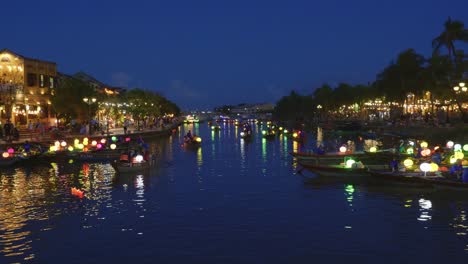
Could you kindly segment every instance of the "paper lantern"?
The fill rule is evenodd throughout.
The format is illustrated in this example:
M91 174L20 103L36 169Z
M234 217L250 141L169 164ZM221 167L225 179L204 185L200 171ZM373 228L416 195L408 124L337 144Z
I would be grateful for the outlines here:
M413 160L409 159L405 159L403 163L406 168L412 167L414 164Z
M116 149L116 144L111 144L110 147L112 150Z
M101 144L97 144L96 148L97 146L97 149L100 149L104 146Z
M244 132L240 132L240 136L243 136L241 137L245 136L245 133Z
M452 164L456 163L457 160L453 154L450 158L450 163Z
M79 149L83 149L84 148L84 144L81 143L77 145L78 150Z
M262 133L264 135L266 135L266 131L263 130Z
M298 133L296 132L294 132L293 135L294 138L297 138L298 137Z
M452 148L454 146L454 142L452 141L448 141L446 145L448 149L449 148Z
M63 147L66 147L67 145L66 141L63 141L59 144Z
M75 146L79 144L79 139L74 139L74 144Z
M341 153L345 153L347 150L348 149L344 146L341 146L339 149L339 150Z
M58 148L60 147L60 142L59 141L55 141L54 145Z
M117 140L117 137L116 136L112 136L111 140L114 142L118 141Z
M198 136L195 140L196 142L201 143L202 141L203 140L199 137Z
M462 149L462 148L461 144L455 144L453 148L454 148L454 151L461 151Z
M374 145L374 147L371 147L369 150L369 152L374 153L378 150L377 149Z
M427 148L428 147L428 143L424 141L423 140L420 144L421 147L423 148Z
M104 138L103 138L100 140L101 144L105 144L106 143L106 139Z
M412 155L414 152L413 148L408 148L406 151L407 154Z
M468 152L468 144L464 144L466 145L463 145L463 150Z
M3 152L2 155L3 158L8 158L10 154L7 152Z
M454 157L457 159L463 159L464 157L464 156L463 152L459 151L457 151L454 153Z
M8 148L7 152L10 154L13 154L15 152L13 148Z
M68 152L69 150L70 152L74 150L75 149L71 146L69 146L68 148Z
M429 172L431 169L431 165L429 163L423 162L425 163L421 163L420 167L421 171L425 172Z
M289 133L290 132L286 129L285 128L283 132L285 133Z
M143 156L142 155L138 155L135 157L135 161L140 163L141 162L143 161Z
M423 156L427 156L431 155L431 150L429 149L425 149L421 151L421 155Z
M128 142L132 139L130 137L126 137L125 140L125 142Z
M438 171L439 167L437 164L432 162L431 164L430 162L430 171L433 172Z
M350 159L346 161L346 166L347 168L351 168L355 162L355 160L351 159Z
M97 141L93 140L91 143L92 146L96 146L97 145Z

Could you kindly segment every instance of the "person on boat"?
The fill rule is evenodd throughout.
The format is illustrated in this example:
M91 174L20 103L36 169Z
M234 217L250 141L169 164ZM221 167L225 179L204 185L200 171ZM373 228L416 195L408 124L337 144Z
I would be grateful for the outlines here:
M462 160L460 159L458 159L454 165L450 168L450 175L454 176L458 179L460 178L463 172Z
M433 162L440 166L442 161L442 157L439 151L437 149L432 156L431 159Z
M192 130L189 130L186 135L186 137L190 139L191 141L193 138L191 131Z
M392 172L398 172L399 166L399 162L396 157L393 157L392 161L390 163L390 167Z
M29 154L31 150L31 146L27 140L26 140L23 146L25 152Z

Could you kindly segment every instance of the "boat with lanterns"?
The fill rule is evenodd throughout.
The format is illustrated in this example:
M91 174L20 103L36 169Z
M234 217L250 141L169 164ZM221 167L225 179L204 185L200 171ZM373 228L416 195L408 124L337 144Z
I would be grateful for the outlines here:
M388 169L388 165L363 165L362 161L358 161L351 157L345 157L341 160L344 162L322 164L312 160L298 160L298 164L304 168L310 171L322 176L345 177L365 177L370 169L377 170L381 170Z
M184 141L183 146L187 148L197 148L201 146L202 138L198 136L195 135L191 137L187 136L184 136Z
M112 167L120 174L141 173L143 173L149 170L151 166L150 161L144 160L142 155L138 155L133 158L130 159L132 160L118 160L111 162Z

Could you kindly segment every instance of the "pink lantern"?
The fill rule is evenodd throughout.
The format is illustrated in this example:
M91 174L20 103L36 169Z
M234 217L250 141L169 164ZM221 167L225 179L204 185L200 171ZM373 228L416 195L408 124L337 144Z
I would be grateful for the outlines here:
M12 148L8 148L7 152L10 154L13 154L14 153L14 149Z
M103 145L99 143L98 145L97 143L97 149L101 149Z
M127 142L129 142L131 140L130 137L126 137L125 140Z

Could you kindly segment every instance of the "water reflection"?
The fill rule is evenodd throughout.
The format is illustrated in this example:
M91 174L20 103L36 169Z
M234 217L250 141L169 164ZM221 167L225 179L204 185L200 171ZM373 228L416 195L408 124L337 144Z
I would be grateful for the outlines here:
M419 208L420 214L420 215L417 219L424 222L432 219L431 213L432 209L432 202L423 198L422 198L418 200L419 205L420 209Z
M349 184L347 185L345 185L345 193L346 199L348 203L348 204L351 208L353 205L354 194L355 190L353 185Z

